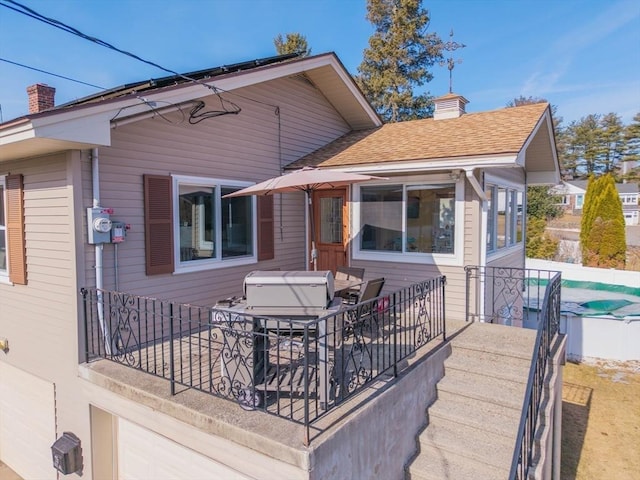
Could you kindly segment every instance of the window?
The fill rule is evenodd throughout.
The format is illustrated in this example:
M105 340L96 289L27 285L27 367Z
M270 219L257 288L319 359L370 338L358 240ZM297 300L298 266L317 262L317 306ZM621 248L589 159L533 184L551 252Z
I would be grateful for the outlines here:
M178 176L172 177L145 175L145 230L147 275L193 271L224 266L246 264L273 258L273 200L261 201L262 197L256 202L255 197L247 196L227 198L223 197L249 185L250 183L198 177ZM261 219L256 218L256 208L260 211Z
M174 201L174 210L178 227L174 234L178 248L176 254L178 268L202 264L208 264L241 258L255 260L254 251L254 202L251 196L243 197L221 198L240 189L248 184L221 180L175 176L174 181L174 191L178 192Z
M521 243L523 239L524 197L524 191L513 188L491 185L487 185L485 192L488 200L487 229L487 251L492 252L514 246Z
M584 195L580 194L579 193L576 197L576 208L582 208L583 206L584 199Z
M452 183L436 183L434 184L401 184L377 186L361 186L359 212L360 232L357 247L360 253L375 252L394 252L406 254L408 258L422 254L455 254L456 206L456 186Z

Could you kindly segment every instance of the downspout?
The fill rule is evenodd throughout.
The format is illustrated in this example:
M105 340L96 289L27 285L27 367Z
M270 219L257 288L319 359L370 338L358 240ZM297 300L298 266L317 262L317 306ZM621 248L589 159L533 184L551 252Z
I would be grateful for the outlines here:
M94 147L91 151L92 167L92 184L93 202L92 206L95 208L100 207L99 167L98 149ZM95 264L96 288L100 291L103 287L103 243L99 243L95 245Z
M487 248L486 242L487 234L488 204L488 199L482 187L474 175L474 168L465 169L466 177L481 201L482 209L481 213L480 234L480 259L479 266L486 266ZM476 301L476 304L479 299L479 311L484 315L485 308L484 287L482 286L478 289L479 297ZM480 282L484 283L484 277L480 275Z
M105 322L104 315L103 286L104 288L103 273L103 243L98 243L94 245L95 259L95 278L97 301L97 311L99 323L104 339L105 353L111 356L111 336L108 327ZM98 147L91 150L92 170L92 178L93 208L100 207L99 165Z

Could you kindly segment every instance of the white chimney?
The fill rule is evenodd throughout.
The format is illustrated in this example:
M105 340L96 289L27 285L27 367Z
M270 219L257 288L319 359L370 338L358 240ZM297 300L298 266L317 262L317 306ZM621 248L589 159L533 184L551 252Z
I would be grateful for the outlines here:
M455 118L462 116L465 112L465 105L470 102L461 95L450 93L434 99L435 110L434 115L435 120Z

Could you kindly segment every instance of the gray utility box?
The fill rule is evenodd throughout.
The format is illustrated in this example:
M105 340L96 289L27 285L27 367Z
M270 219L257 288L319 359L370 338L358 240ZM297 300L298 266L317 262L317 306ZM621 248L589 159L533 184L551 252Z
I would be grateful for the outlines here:
M272 307L283 308L298 307L327 308L334 296L334 279L331 271L253 271L246 276L244 282L244 291L247 308L268 308Z

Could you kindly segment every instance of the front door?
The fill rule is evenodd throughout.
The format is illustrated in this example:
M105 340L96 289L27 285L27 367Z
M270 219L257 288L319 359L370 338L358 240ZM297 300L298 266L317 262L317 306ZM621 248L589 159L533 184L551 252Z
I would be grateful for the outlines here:
M313 199L316 249L318 254L317 263L317 270L330 270L335 274L336 268L347 264L348 219L347 192L346 188L338 188L340 189L322 190L313 191Z

